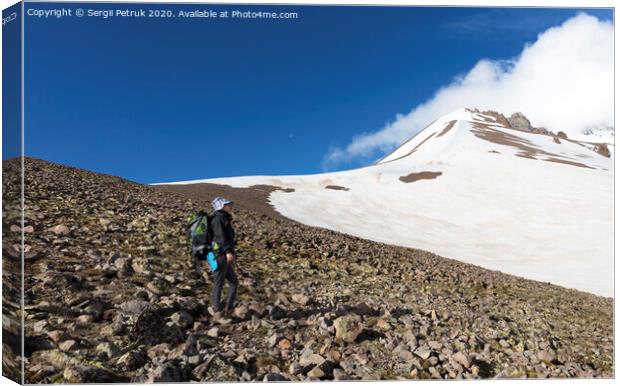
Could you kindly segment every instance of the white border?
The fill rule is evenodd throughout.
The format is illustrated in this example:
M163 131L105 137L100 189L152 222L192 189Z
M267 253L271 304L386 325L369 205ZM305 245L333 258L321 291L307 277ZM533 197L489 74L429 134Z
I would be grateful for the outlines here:
M510 0L503 1L491 0L452 0L448 1L428 0L424 1L414 0L391 0L385 1L373 0L308 0L304 1L286 0L245 0L239 1L229 0L207 1L182 1L177 0L161 1L135 0L131 1L113 0L106 1L66 1L66 3L165 3L192 4L275 4L302 5L357 5L380 6L436 6L485 7L536 7L585 8L614 8L614 26L616 17L615 2L608 0L563 0L559 1L547 0L522 0L518 1ZM487 380L477 381L492 385L501 384L516 385L534 385L552 382L556 385L574 384L588 384L594 381L597 385L616 384L614 379L597 380L589 379L573 379L569 380L553 379L551 380ZM618 332L615 320L618 310L618 304L614 301L614 365L617 366L620 357L617 344ZM362 382L366 385L378 385L397 382L401 385L414 385L414 381L400 381L372 382ZM617 68L618 58L617 50L618 40L617 31L614 27L615 68ZM0 0L0 4L3 9L16 3L14 0ZM0 377L0 385L14 384L6 378ZM614 264L614 279L618 278L619 267ZM312 382L295 382L294 385L310 385ZM614 203L617 198L617 187L614 182ZM614 75L614 90L618 90L618 82ZM618 238L618 231L614 226L614 240ZM22 108L22 139L23 135L24 112ZM54 2L52 1L31 0L27 2ZM22 106L23 104L23 80L22 76ZM616 115L618 109L616 103L614 111ZM247 384L246 383L229 383L235 385ZM23 279L22 281L22 302L23 300ZM23 66L23 46L22 48L22 68ZM2 102L2 98L0 93L0 107ZM354 382L343 382L348 385ZM24 23L22 23L22 39ZM0 49L0 64L2 59ZM226 383L217 383L223 385L229 385ZM2 34L0 28L0 42ZM2 140L0 136L0 150ZM0 120L2 115L0 110ZM614 225L616 219L614 215Z

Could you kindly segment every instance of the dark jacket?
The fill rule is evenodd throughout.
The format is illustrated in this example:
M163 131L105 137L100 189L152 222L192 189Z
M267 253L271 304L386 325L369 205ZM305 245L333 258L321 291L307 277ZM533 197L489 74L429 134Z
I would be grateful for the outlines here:
M220 247L217 251L218 254L223 254L230 252L234 254L235 238L235 232L232 226L232 216L228 213L222 210L220 210L213 213L213 218L211 223L213 234L213 241Z

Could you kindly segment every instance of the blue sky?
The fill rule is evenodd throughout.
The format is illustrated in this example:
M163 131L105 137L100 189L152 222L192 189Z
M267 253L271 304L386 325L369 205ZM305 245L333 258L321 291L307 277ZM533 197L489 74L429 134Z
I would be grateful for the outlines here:
M256 174L299 174L323 172L322 161L330 147L345 145L355 135L380 129L399 113L406 113L432 96L436 90L469 69L482 58L507 59L519 54L539 33L577 14L576 9L518 9L383 7L216 6L176 5L158 7L172 10L215 9L270 10L300 13L297 20L73 18L49 19L26 18L25 74L26 155L123 177L144 183ZM601 19L612 19L611 10L587 11ZM26 8L58 8L58 4L29 3ZM368 161L354 160L338 168L358 167ZM89 9L109 9L110 4L87 4ZM126 5L127 9L146 8L142 5Z

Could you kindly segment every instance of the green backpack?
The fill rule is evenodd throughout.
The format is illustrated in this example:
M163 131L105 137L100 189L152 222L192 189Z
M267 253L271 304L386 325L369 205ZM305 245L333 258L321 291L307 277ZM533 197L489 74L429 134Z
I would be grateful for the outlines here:
M193 257L197 257L205 259L208 252L212 250L213 233L210 225L211 217L205 212L201 210L188 218L186 226L187 230L187 236L192 248L191 253Z

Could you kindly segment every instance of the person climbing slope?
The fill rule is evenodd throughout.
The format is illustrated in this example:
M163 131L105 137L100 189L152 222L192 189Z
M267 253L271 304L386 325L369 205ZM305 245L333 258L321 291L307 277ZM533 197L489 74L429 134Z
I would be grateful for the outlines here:
M238 281L234 268L235 254L235 233L232 223L233 202L223 197L217 197L212 201L212 206L214 211L211 223L213 235L213 251L218 267L213 273L214 277L214 281L211 294L211 308L215 322L230 322L222 316L222 307L220 300L221 294L225 280L229 281L229 285L225 309L226 314L234 311Z

